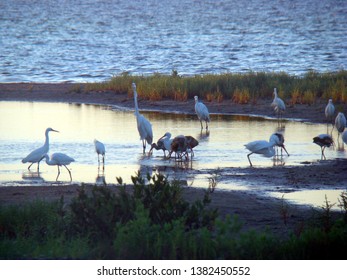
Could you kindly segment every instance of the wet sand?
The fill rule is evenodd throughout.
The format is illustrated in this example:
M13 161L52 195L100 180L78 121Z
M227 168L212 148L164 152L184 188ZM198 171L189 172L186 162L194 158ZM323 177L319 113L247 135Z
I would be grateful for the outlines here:
M237 214L244 224L244 228L262 230L267 228L280 235L287 234L291 231L297 231L308 225L315 212L312 208L288 204L280 199L270 198L255 195L249 192L237 191L226 191L218 190L218 184L216 189L211 195L211 207L218 207L221 217ZM279 185L283 188L288 187L315 189L320 186L336 187L347 187L347 159L337 159L327 161L307 162L301 166L287 166L272 168L243 168L242 172L247 174L233 179L231 175L221 175L219 181L234 179L263 184ZM51 84L17 83L5 84L0 84L0 101L33 101L77 103L110 105L133 109L133 98L124 94L116 94L112 92L76 92L76 85L67 83ZM44 186L0 187L0 205L19 204L37 199L50 200L56 200L63 196L65 201L69 202L77 193L80 185L59 185ZM258 100L256 104L248 104L242 105L233 103L228 99L221 103L213 102L205 102L211 114L235 114L258 115L273 118L275 114L270 106L272 100L270 95L269 99ZM303 105L288 106L284 116L286 118L317 123L325 123L324 115L325 101L321 101L311 106ZM163 107L169 112L182 112L194 115L194 101L180 102L170 100L154 101L139 100L139 106L144 110L162 111ZM184 190L184 197L191 201L202 198L205 190L186 186ZM232 174L238 168L230 168L227 173ZM340 108L347 112L346 105L341 105ZM107 186L116 191L118 186ZM86 188L91 189L87 184Z

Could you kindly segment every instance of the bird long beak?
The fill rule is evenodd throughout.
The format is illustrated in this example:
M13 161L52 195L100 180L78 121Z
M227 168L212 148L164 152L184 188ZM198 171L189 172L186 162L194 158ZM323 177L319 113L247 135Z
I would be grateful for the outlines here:
M59 131L52 129L52 131L60 133L59 132Z
M284 145L282 145L283 150L284 149L288 156L289 156L289 154L286 149Z

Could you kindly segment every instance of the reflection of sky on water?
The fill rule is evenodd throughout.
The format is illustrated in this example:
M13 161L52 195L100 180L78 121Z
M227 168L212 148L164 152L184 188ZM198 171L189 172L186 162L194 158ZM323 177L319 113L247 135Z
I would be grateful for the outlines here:
M59 133L50 132L50 153L57 152L64 152L77 160L69 166L72 172L73 181L79 183L93 183L98 182L117 183L116 177L122 177L125 182L131 182L131 177L139 170L143 174L159 171L168 174L169 178L176 178L196 186L208 187L208 175L201 174L204 169L231 167L245 167L249 165L244 144L250 141L269 138L277 129L277 121L238 116L213 115L209 133L200 132L200 125L195 115L166 114L142 112L152 123L155 141L168 131L174 136L182 134L192 136L198 139L200 143L195 150L195 156L192 162L187 165L178 165L172 160L163 159L163 151L154 151L152 158L142 155L142 148L137 129L135 115L130 111L112 110L106 107L90 105L80 105L59 103L21 102L0 102L0 150L1 154L0 165L0 185L9 185L42 184L46 182L54 182L57 174L57 167L48 166L42 161L40 168L40 177L28 173L26 164L21 164L21 159L34 149L43 145L44 141L44 131L48 126L60 131ZM286 122L284 130L285 141L290 157L284 157L284 161L278 164L297 165L304 161L314 161L320 159L320 148L312 142L313 136L326 132L326 125L311 124L296 122ZM102 179L98 170L97 155L94 150L93 138L103 141L106 147L106 165ZM269 167L275 164L272 160L258 155L252 155L252 161L255 167ZM345 157L345 152L331 148L326 150L327 159L339 157ZM66 170L62 167L59 179L68 181L69 177ZM230 189L242 189L246 187L235 183L230 185ZM37 165L33 165L32 170L35 171ZM229 189L226 184L223 188Z

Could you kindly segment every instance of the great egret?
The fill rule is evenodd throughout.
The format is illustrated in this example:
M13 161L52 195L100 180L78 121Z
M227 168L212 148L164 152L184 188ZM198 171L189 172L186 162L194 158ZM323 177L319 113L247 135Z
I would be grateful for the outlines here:
M285 110L286 108L284 101L280 98L278 97L277 90L278 89L274 88L274 92L273 93L274 97L273 101L271 105L271 107L273 107L275 112L277 113L278 118L280 118Z
M134 94L135 111L135 115L137 120L137 126L140 137L140 140L142 140L143 146L143 153L145 154L146 145L146 141L150 146L152 144L153 138L152 126L150 122L141 114L139 113L137 97L136 84L132 82L132 87Z
M270 137L269 142L275 143L275 146L277 146L281 148L281 153L282 155L282 150L283 148L289 157L289 154L286 149L284 145L284 138L283 134L279 133L273 133Z
M56 178L56 182L57 181L60 174L60 166L64 166L67 170L69 173L70 177L70 181L72 181L72 178L70 170L68 169L66 165L69 165L70 163L75 161L74 159L70 157L63 153L53 153L49 159L49 156L47 154L45 155L46 161L47 164L52 166L56 165L58 168L58 174Z
M333 141L332 137L328 134L321 134L313 138L313 142L321 147L322 158L326 159L325 155L324 154L324 149L327 147L331 147L329 146L333 145Z
M159 150L163 150L164 154L164 157L166 157L166 155L165 151L170 151L171 149L171 141L172 143L173 139L171 139L171 133L167 132L162 136L162 137L158 139L157 143L153 143L149 152L149 154L151 154L153 149Z
M201 125L201 129L202 131L203 127L202 121L205 121L206 125L206 131L208 128L208 122L210 122L210 118L208 109L205 104L204 104L198 100L198 96L196 96L194 97L195 103L195 111L197 115Z
M39 171L39 166L40 162L45 156L48 153L49 149L49 132L53 131L54 132L60 132L51 128L47 128L45 132L45 142L43 146L33 151L28 155L24 158L22 159L22 163L24 163L31 162L31 163L28 168L29 172L30 170L30 168L34 163L38 163L37 170L38 173Z
M275 142L271 141L269 142L265 140L258 140L250 142L244 146L252 153L249 153L247 156L251 167L252 166L253 166L251 161L249 156L255 153L256 154L260 154L266 157L272 157L275 155L275 151L274 146L276 145Z
M100 164L100 160L99 158L101 154L102 157L102 162L104 166L105 160L105 147L103 143L95 139L94 140L95 150L98 156L98 164Z
M339 112L336 117L335 120L335 126L338 131L338 137L339 137L341 133L345 130L346 124L346 119L345 115L341 112Z
M335 108L332 102L332 99L329 99L328 103L325 108L325 114L327 121L328 122L332 122L335 111Z

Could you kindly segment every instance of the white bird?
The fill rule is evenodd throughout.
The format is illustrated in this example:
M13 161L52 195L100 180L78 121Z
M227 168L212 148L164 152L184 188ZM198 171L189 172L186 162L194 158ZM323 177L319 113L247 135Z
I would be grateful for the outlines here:
M322 158L326 159L325 154L324 156L324 151L326 147L331 147L329 146L333 145L333 141L332 137L328 134L321 134L313 138L313 142L321 147Z
M328 103L325 108L325 115L328 122L332 122L335 111L335 108L332 102L332 99L329 99Z
M335 119L335 126L338 131L338 138L340 134L345 130L346 124L346 119L345 115L341 112L339 112Z
M274 92L273 93L274 97L273 102L272 101L271 107L273 107L275 112L277 113L278 118L281 117L286 108L284 101L280 98L278 97L277 90L278 89L274 88Z
M101 154L102 158L102 162L104 166L105 160L105 151L106 153L105 147L103 143L95 139L94 140L95 150L98 156L98 164L100 164L100 160L99 158Z
M58 168L58 174L56 178L56 182L57 181L60 174L60 166L64 166L67 170L69 173L70 177L70 181L72 181L72 178L70 170L68 169L66 165L69 165L70 163L75 161L74 159L70 157L63 153L53 153L49 159L49 156L47 154L45 155L46 161L47 164L52 166L56 165Z
M208 122L210 122L210 118L208 109L205 104L204 104L198 100L198 96L196 96L194 97L195 101L195 111L201 124L201 129L202 131L203 127L202 121L205 121L206 125L206 131L208 128Z
M283 134L279 133L273 133L270 137L269 142L275 143L275 146L277 146L281 148L281 153L282 155L282 150L283 148L289 157L289 154L286 149L284 145L284 138Z
M171 133L167 132L162 136L162 137L158 139L157 143L153 143L149 152L149 154L151 154L153 149L160 150L160 149L163 150L164 154L164 157L166 157L166 155L165 151L169 151L170 153L171 148L171 144L173 140L172 138L171 140Z
M271 141L272 142L269 142L265 140L258 140L250 142L244 146L251 152L247 156L251 167L252 166L253 166L250 159L250 155L254 154L253 153L258 154L260 154L266 157L273 157L275 154L275 148L274 150L275 143Z
M152 126L150 122L141 114L139 112L137 98L136 84L132 82L132 86L134 93L135 113L135 114L137 121L137 126L140 137L140 140L142 140L143 146L143 153L145 154L146 145L146 141L150 146L152 144L153 138Z
M51 128L47 128L45 132L45 142L43 146L33 151L28 155L24 158L22 159L22 163L24 163L31 162L31 163L28 168L29 172L30 171L30 167L35 163L38 163L37 170L38 173L39 171L39 165L41 160L44 159L49 150L49 132L51 131L56 132L60 132Z

